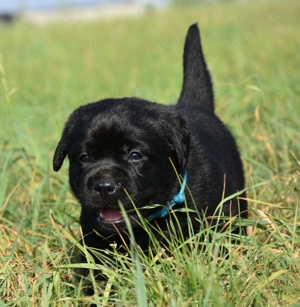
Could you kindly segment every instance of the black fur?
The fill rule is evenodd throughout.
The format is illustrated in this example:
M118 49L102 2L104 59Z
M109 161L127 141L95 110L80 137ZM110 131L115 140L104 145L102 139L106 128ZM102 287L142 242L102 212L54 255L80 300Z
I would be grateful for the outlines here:
M186 192L187 204L193 208L195 203L199 212L210 216L214 215L216 208L222 199L244 189L244 178L241 160L236 144L230 132L214 113L213 89L202 51L197 25L192 25L188 31L184 51L184 80L180 98L176 106L166 106L136 98L107 99L79 107L70 116L54 154L53 169L58 172L67 154L70 162L69 173L71 189L82 205L80 222L82 226L85 243L89 246L101 249L108 248L111 242L121 243L118 232L127 229L118 214L120 201L130 217L137 243L146 250L148 245L148 237L137 223L137 216L133 209L131 198L142 215L146 218L154 209L143 209L146 205L159 204L166 205L181 188L170 160L180 175L187 169L187 185L193 198ZM247 201L234 198L223 205L223 215L234 216L240 213L243 218L247 216ZM167 225L170 214L165 217L151 222L157 224L164 233L168 232ZM186 214L176 213L184 234L188 235ZM196 230L199 222L193 221ZM177 208L184 205L176 205ZM246 197L244 192L241 196Z

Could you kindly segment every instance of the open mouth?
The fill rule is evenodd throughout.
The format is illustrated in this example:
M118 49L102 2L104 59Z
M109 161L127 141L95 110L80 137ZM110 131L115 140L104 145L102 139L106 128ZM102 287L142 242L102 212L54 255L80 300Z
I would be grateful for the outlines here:
M99 212L99 216L101 220L102 223L111 224L115 224L119 223L124 222L124 218L121 212L120 213L120 209L110 208L101 208Z

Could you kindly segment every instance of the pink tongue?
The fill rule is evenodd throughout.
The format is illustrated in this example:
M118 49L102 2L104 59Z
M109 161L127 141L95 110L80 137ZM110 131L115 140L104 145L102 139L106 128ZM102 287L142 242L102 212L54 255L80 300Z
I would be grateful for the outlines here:
M118 220L122 218L122 212L121 214L120 209L105 208L101 208L103 209L100 209L100 214L102 219L109 221L114 221Z

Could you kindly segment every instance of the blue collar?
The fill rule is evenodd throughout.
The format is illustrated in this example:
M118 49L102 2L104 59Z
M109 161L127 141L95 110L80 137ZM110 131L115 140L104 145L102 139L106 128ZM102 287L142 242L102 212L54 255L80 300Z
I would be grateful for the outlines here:
M161 206L157 208L157 210L148 216L147 215L146 220L151 220L159 218L164 218L169 212L176 204L180 204L184 202L185 200L184 191L186 186L187 176L187 171L185 170L183 174L183 179L181 184L181 188L179 192L175 195L167 205L168 206Z

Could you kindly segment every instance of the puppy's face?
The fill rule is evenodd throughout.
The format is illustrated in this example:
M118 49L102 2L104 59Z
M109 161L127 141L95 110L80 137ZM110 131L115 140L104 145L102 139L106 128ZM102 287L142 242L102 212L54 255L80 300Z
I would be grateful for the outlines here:
M125 229L125 222L118 203L121 202L131 221L133 228L138 220L134 205L145 219L152 211L143 207L155 204L165 205L179 191L174 166L180 174L186 166L188 156L189 136L183 120L168 107L136 99L123 99L105 100L81 107L72 113L66 125L61 139L57 147L54 157L54 170L59 170L66 155L68 155L70 165L69 170L70 184L72 189L82 206L82 214L88 215L93 228L101 233L112 234L119 230Z

